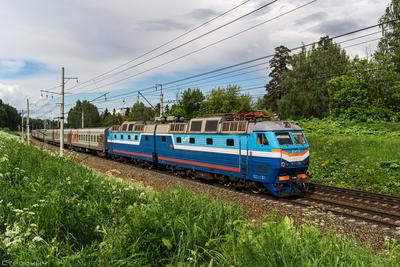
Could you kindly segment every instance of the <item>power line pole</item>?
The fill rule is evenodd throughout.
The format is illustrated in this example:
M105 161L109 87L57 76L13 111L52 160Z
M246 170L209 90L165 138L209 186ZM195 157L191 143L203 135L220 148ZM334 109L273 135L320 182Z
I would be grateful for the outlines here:
M27 99L27 142L28 146L30 142L30 129L29 114L29 99Z
M59 133L60 141L60 155L63 156L64 142L64 96L65 78L65 71L63 66L61 69L61 96L60 115L60 135Z
M21 139L23 143L24 140L24 119L23 110L21 110Z
M162 84L156 84L156 90L157 90L159 86L160 90L160 117L163 117L164 108L163 107L163 97Z
M82 105L82 129L84 129L84 110Z

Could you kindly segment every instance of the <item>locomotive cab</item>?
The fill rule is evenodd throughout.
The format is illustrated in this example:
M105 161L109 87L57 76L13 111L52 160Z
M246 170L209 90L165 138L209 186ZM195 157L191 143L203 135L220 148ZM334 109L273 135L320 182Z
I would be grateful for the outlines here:
M297 195L303 193L305 189L304 183L308 178L307 171L309 163L309 147L307 141L303 132L299 126L285 122L278 121L274 122L264 122L256 123L250 142L253 143L253 160L252 177L262 182L268 191L275 196L280 196Z

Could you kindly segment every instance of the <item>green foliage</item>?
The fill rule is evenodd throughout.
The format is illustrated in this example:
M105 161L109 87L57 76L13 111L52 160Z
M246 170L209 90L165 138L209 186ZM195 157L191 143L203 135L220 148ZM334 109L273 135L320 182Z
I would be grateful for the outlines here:
M105 178L70 160L20 143L0 133L0 259L9 262L26 262L54 266L157 266L161 265L178 266L359 266L395 266L400 259L396 245L384 254L334 235L323 236L318 230L306 226L296 229L291 220L273 217L269 218L260 226L249 223L241 209L235 206L217 201L205 196L197 196L182 190L168 191L156 193L121 182ZM389 163L388 168L398 168L395 164Z
M84 115L84 126L85 128L96 127L100 125L100 116L96 106L91 103L90 102L85 100L82 102L78 100L76 103L75 107L72 108L68 113L68 124L70 128L81 128L82 126L82 111Z
M0 98L0 128L8 128L12 130L18 130L18 125L22 124L21 123L21 117L20 115L15 108L7 104L3 103L3 102Z
M287 71L283 83L284 92L287 92L280 102L280 113L283 118L307 118L314 117L321 118L329 115L329 107L330 101L327 86L327 81L336 76L343 74L348 63L348 58L344 50L337 44L333 43L330 38L327 36L321 38L317 46L313 46L308 52L304 47L299 54L293 55L290 61L291 70Z
M270 61L270 70L269 76L271 79L266 86L266 94L258 104L258 109L267 109L271 110L275 112L278 111L278 102L286 93L283 86L283 82L285 73L289 70L288 68L291 58L289 52L291 51L286 47L282 45L275 48L275 53L273 57Z
M396 121L400 119L400 96L399 85L400 77L382 56L379 61L375 60L361 60L355 59L349 67L345 75L335 78L329 81L327 86L329 91L331 102L331 113L333 116L361 121L384 120L388 121L392 120Z
M400 73L400 0L392 0L386 9L385 13L380 20L383 36L380 41L378 47L377 55L384 55L388 57L398 73Z
M203 115L207 114L228 113L242 113L252 111L251 96L247 94L243 95L240 94L240 87L235 85L231 85L226 88L219 88L213 89L210 93L206 98L204 102L201 103L200 114Z
M400 123L358 123L350 121L324 120L319 120L315 119L299 121L299 125L305 130L308 141L310 145L311 156L310 171L313 181L338 186L388 194L400 195L400 167L400 127Z
M184 91L181 98L178 102L178 103L172 106L170 113L170 115L178 117L184 117L189 119L197 116L199 112L201 104L204 100L204 96L201 90L198 88L191 89L189 88Z
M132 110L129 114L127 118L132 121L150 121L154 120L156 114L154 110L150 107L146 107L143 102L138 102L133 105Z

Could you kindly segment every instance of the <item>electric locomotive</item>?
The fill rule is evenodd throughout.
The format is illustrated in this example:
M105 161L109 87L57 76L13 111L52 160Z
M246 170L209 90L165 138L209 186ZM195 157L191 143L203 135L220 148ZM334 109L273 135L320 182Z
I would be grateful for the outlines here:
M294 124L282 121L258 121L254 119L228 118L224 116L212 116L192 119L188 122L172 122L149 124L141 122L126 122L109 130L107 141L107 150L109 155L125 157L140 161L164 166L174 172L205 179L218 179L227 186L231 185L251 188L255 191L268 191L275 196L290 196L305 193L305 183L308 178L307 171L309 163L309 146L301 128Z

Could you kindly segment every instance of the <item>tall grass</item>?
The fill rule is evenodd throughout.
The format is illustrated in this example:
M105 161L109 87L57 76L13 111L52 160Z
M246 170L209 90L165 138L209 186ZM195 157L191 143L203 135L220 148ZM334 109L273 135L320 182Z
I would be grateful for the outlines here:
M323 120L310 120L308 121L300 121L299 124L305 129L311 150L311 160L310 171L314 181L339 186L396 195L400 195L400 123L358 123L341 121Z
M384 255L334 235L322 236L318 230L309 227L295 228L289 219L270 217L260 226L255 226L246 220L243 210L239 207L214 200L206 196L196 196L184 190L170 190L158 193L99 175L68 159L29 146L0 135L0 259L7 264L35 264L77 266L188 266L345 266L394 266L400 261L400 253L395 247Z

